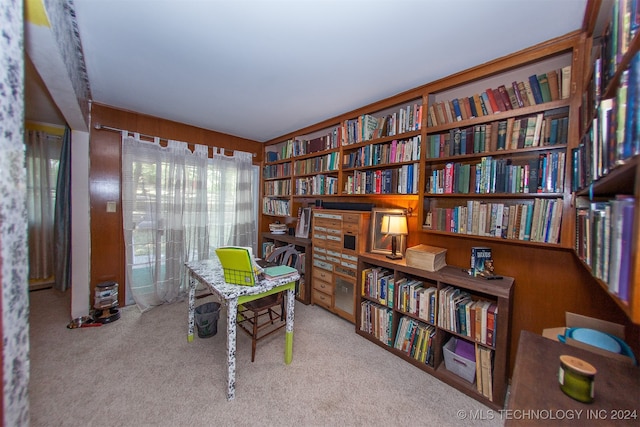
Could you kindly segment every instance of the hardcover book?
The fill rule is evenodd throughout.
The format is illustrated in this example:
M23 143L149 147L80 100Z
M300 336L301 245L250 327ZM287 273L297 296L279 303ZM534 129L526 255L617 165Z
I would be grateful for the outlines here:
M505 107L504 111L513 109L513 107L510 100L509 94L507 90L505 85L502 85L498 87L498 89L499 93L503 103L504 103Z
M545 101L543 99L539 81L537 75L533 75L529 77L529 81L531 88L536 104L541 104Z
M446 266L446 253L448 249L421 244L413 247L407 248L405 256L407 266L418 268L429 271L437 271Z
M498 88L494 89L492 89L495 101L498 107L498 111L502 112L506 111L506 107L504 103L500 92Z
M546 73L549 87L551 100L556 100L560 99L559 79L557 70L551 70Z
M549 81L546 73L542 73L537 76L542 97L543 102L548 102L552 101L550 88L549 83Z

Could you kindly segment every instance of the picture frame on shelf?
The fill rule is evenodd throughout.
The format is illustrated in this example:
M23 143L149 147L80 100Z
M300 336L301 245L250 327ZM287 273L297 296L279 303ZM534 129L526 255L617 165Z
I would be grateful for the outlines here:
M385 215L406 215L406 210L399 208L372 208L371 213L369 246L368 251L372 253L383 254L392 254L392 236L387 234L382 233L382 220ZM406 248L406 235L397 235L397 250L404 255Z
M301 209L296 228L295 237L300 238L308 238L309 234L311 219L311 208L307 207L308 208L301 208Z

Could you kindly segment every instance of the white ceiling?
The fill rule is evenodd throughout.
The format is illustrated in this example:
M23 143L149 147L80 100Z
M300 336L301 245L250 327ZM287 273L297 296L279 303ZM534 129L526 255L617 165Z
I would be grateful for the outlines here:
M102 0L74 0L93 101L99 103L260 141L271 139L510 53L581 28L587 0L292 0L287 1L247 0Z

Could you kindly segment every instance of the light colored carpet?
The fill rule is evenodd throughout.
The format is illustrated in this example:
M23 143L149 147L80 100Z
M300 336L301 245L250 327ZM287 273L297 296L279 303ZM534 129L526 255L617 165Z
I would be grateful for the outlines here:
M187 342L187 307L185 302L162 306L143 314L135 307L121 308L122 319L100 327L68 329L69 296L53 290L30 292L30 414L32 426L349 426L421 426L502 425L499 417L485 406L434 378L356 334L353 325L320 308L296 303L293 362L288 366L283 363L284 333L278 333L258 343L256 362L250 363L251 343L249 337L239 332L237 350L237 384L236 399L230 402L225 399L225 314L221 312L217 336ZM198 305L211 299L197 300Z

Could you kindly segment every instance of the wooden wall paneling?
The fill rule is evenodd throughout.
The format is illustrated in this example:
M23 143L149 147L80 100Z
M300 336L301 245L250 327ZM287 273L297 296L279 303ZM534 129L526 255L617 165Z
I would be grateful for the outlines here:
M95 286L100 283L107 281L115 281L119 286L118 300L120 306L125 306L125 263L122 224L120 171L121 167L121 142L119 133L93 130L91 131L89 152L90 158L89 184L90 196L91 264L90 299L89 306L93 307L93 298ZM107 202L116 202L116 212L107 212Z

